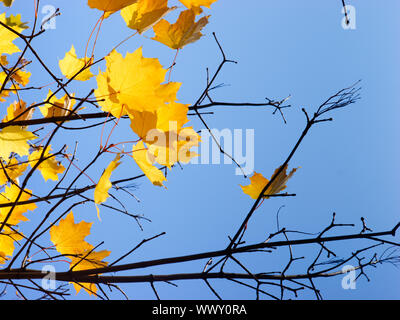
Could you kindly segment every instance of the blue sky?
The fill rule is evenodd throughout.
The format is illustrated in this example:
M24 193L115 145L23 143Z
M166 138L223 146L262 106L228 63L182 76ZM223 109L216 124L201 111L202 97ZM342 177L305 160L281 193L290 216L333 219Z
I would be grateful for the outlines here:
M356 30L344 30L341 25L341 1L300 1L218 0L206 13L212 15L201 40L184 48L179 54L171 79L183 83L178 99L185 103L194 103L206 85L206 67L215 70L222 58L211 34L215 32L229 58L239 63L226 65L216 83L225 85L213 92L215 100L234 102L263 102L265 97L279 100L291 95L291 108L285 110L286 124L268 108L213 108L214 114L205 117L209 127L219 129L255 129L255 170L268 178L287 156L305 125L302 106L311 113L329 96L361 79L361 101L332 115L335 121L319 125L311 131L288 167L301 167L289 182L287 192L296 193L298 197L269 199L257 211L249 226L246 241L250 243L262 241L271 232L276 231L276 212L283 205L280 215L280 225L295 230L317 233L330 223L333 211L337 214L337 223L356 223L355 233L360 230L360 217L365 217L369 227L376 231L391 229L398 221L399 164L398 138L399 98L397 92L399 84L399 48L398 39L400 2L393 0L346 1L356 9ZM89 241L94 244L104 240L102 248L112 251L109 261L113 261L143 239L165 231L166 235L146 245L125 261L130 262L180 255L224 248L252 205L252 200L243 193L239 185L250 182L235 173L235 165L189 165L168 172L167 190L155 187L146 179L138 180L133 191L140 200L140 204L122 193L114 192L133 212L147 216L153 223L143 223L144 231L140 231L135 222L122 215L102 209L102 222L97 220L95 207L90 203L75 210L78 220L94 221ZM56 27L33 41L33 45L50 68L59 74L58 62L73 44L81 57L90 32L100 15L97 11L89 9L84 0L47 0L40 4L58 6L62 14L56 20ZM400 299L400 279L398 270L390 265L381 265L367 273L371 280L359 279L356 290L342 290L340 277L316 282L326 299ZM115 14L104 22L96 49L97 58L103 55L132 32L127 28L119 14ZM175 52L150 38L151 32L141 37L136 36L119 48L120 52L132 52L141 45L145 56L158 58L165 67L171 65ZM156 285L162 299L214 299L213 295L202 282L181 282L178 288L163 283ZM72 152L74 142L78 141L79 164L83 166L96 149L100 131L99 127L80 134L69 132L58 141L59 146L68 141ZM242 257L248 266L259 271L279 270L287 261L287 251L278 254ZM254 299L254 292L225 281L214 281L215 288L224 299ZM190 272L200 272L206 260L182 265L134 271L135 274ZM154 295L149 285L124 285L124 291L133 299L153 299ZM113 174L115 180L139 173L138 167L128 158ZM31 20L33 5L27 6L27 1L16 0L13 8L5 12L22 14L24 20ZM36 62L30 68L33 84L51 83ZM97 85L94 79L86 83L74 83L70 90L82 96ZM366 243L349 242L331 247L341 254L348 253ZM103 158L96 169L88 171L96 180L113 155ZM319 247L296 248L299 256L315 257ZM47 90L26 94L26 100L38 101L45 98ZM126 139L127 123L116 130L113 140ZM37 175L30 186L33 190L44 183ZM203 126L192 116L190 124L199 131ZM301 262L290 271L294 273L304 270ZM72 297L79 299L89 298L85 293L76 295ZM33 212L30 216L32 222L39 218ZM304 292L303 298L313 298L312 294ZM339 232L352 232L351 228L343 228ZM80 186L91 183L82 178ZM123 298L116 293L113 298ZM87 112L96 111L88 107Z

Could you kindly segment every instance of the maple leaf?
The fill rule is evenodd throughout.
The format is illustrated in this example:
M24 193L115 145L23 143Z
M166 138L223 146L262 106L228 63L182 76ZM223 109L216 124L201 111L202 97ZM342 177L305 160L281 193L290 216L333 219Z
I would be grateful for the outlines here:
M110 254L110 251L104 250L97 252L93 251L94 247L84 240L90 233L92 223L88 223L84 221L75 224L75 222L72 210L65 219L61 219L58 225L53 225L50 229L50 239L56 247L57 251L71 259L70 267L77 271L97 268L106 266L107 262L101 261ZM78 293L82 287L90 294L97 292L97 288L94 284L78 283L73 283L77 293Z
M196 16L195 11L191 9L192 10L186 10L180 13L178 20L173 24L171 24L167 21L163 19L157 24L153 28L155 35L152 39L162 43L167 46L173 49L180 49L189 44L194 42L198 40L202 37L201 29L208 23L209 16L205 16L200 19L196 22L195 21Z
M11 74L8 78L5 72L0 72L0 83L4 84L3 83L7 80L8 81L11 79L15 81L11 83L11 87L6 90L3 90L0 94L0 101L5 101L4 97L8 97L10 93L16 93L19 88L20 88L18 84L22 84L24 87L29 81L29 79L31 74L28 72L23 71L19 69Z
M5 252L0 251L0 264L4 264L5 262L9 260L9 258L7 258ZM0 236L1 238L1 234Z
M71 100L67 95L64 95L64 97L60 99L57 99L56 96L52 96L53 94L51 90L49 90L49 92L47 96L45 101L47 101L50 97L49 103L47 103L43 106L39 107L40 110L44 117L48 118L55 117L60 117L68 115L71 111L75 103L75 100Z
M18 68L14 70L7 69L8 61L6 55L0 55L0 64L2 67L3 72L0 72L0 81L5 87L5 82L12 80L10 87L5 90L0 91L0 101L5 101L4 97L8 97L10 93L17 93L17 91L21 87L18 85L26 86L29 82L31 73L23 70L25 61L23 58L18 64ZM1 38L0 40L0 48L1 46ZM1 34L1 27L0 29L0 36Z
M0 102L4 102L5 100L4 98L9 96L10 90L2 90L0 93ZM6 79L6 73L4 72L0 72L0 81L1 85Z
M168 8L168 0L137 0L139 1L121 10L121 15L125 21L128 27L135 30L140 34L148 30L168 13L177 7Z
M196 14L198 14L202 13L202 9L199 7L204 6L210 9L211 4L217 1L218 0L179 0L181 3L185 5L188 9L192 9L194 10Z
M110 181L110 178L113 171L119 166L121 162L119 162L120 158L121 158L120 154L117 154L117 155L113 161L112 160L101 176L96 186L94 193L94 198L95 204L99 204L105 202L109 196L108 192L112 185ZM97 206L96 205L97 213L97 214L100 220L99 210Z
M14 242L20 240L24 237L23 236L20 232L13 230L9 227L5 226L0 234L0 264L4 264L13 254L15 247Z
M164 139L158 138L156 141L149 145L149 152L154 156L154 160L161 165L171 168L174 164L178 162L187 163L194 157L199 156L195 153L190 151L193 146L197 146L200 140L200 136L194 131L192 127L186 127L188 128L183 128L178 131L170 131L166 133Z
M89 7L97 9L105 12L110 14L114 12L118 11L125 7L135 3L138 0L88 0L88 3Z
M109 264L102 260L108 256L112 252L105 250L97 252L92 251L86 252L81 253L79 257L71 257L72 260L70 264L74 271L85 270L105 267ZM90 295L97 292L97 288L96 284L92 283L73 283L73 286L78 294L82 287Z
M30 72L24 71L20 69L13 73L12 72L11 78L15 81L23 86L26 86L29 82L31 74Z
M201 138L191 127L183 128L183 125L188 122L187 114L188 110L188 105L177 103L169 103L161 107L155 112L141 112L135 111L130 114L131 120L131 128L148 146L149 151L155 161L170 168L177 162L187 163L192 158L198 155L189 151L190 147L197 146Z
M184 124L186 124L189 120L187 117L188 109L189 105L185 104L178 103L170 103L161 107L157 111L157 121L156 128L162 131L166 132L174 129L178 131L182 128Z
M28 164L24 163L19 163L17 159L13 158L11 158L11 160L7 163L6 164L3 160L3 165L0 169L0 186L1 186L7 183L9 178L16 183L16 179L22 175L26 169Z
M159 186L163 186L163 183L166 179L164 175L161 170L160 170L154 166L149 153L143 142L144 141L139 141L135 146L134 144L133 149L132 156L134 160L135 160L137 164L146 176L154 185Z
M187 127L181 129L178 134L178 140L177 144L178 152L178 156L177 160L182 163L189 163L192 158L199 156L198 154L189 150L193 147L197 147L201 140L201 136L191 127Z
M9 7L11 6L14 0L0 0L3 4L4 6Z
M157 122L157 113L155 112L141 111L137 111L133 110L129 115L131 122L130 126L133 131L145 142L153 142L152 137L151 139L152 133L156 130Z
M5 160L8 158L11 152L17 153L21 156L29 155L29 145L26 141L37 139L36 135L19 127L15 126L11 126L5 128L0 131L0 158L3 158Z
M269 180L264 177L261 173L254 172L253 176L250 178L251 184L247 186L241 186L244 193L249 195L252 199L257 199L265 186L269 183ZM285 189L287 181L291 178L298 168L295 168L287 175L286 171L288 166L286 164L285 166L278 176L274 180L270 186L267 189L264 194L264 198L266 199L270 198L267 196L277 194ZM274 171L274 173L271 178L275 176L278 171L279 171L280 167Z
M156 110L156 112L148 112L132 111L130 114L132 130L142 139L146 142L152 143L153 139L152 136L158 134L153 130L158 130L162 132L167 132L171 129L176 131L181 129L183 125L189 121L187 117L188 109L188 105L175 102L163 105Z
M183 125L188 122L187 114L188 110L188 105L177 103L172 103L161 106L156 112L141 112L135 111L130 114L131 120L131 128L148 146L149 151L154 158L159 164L164 165L170 168L174 164L179 161L186 163L193 157L198 155L189 151L190 148L198 144L200 137L191 127L183 128Z
M7 224L12 225L16 225L22 221L29 221L24 215L27 211L34 211L37 207L35 203L24 204L16 205L13 210L7 221ZM13 184L10 186L6 186L4 192L0 193L0 204L11 204L15 202L21 190L17 185ZM31 190L25 189L22 192L18 202L22 202L26 201L30 199L32 194ZM11 207L2 207L0 210L0 225L4 222L9 212Z
M135 111L145 111L154 112L163 104L175 101L180 84L171 82L163 84L167 70L163 69L158 59L152 58L144 58L142 54L142 48L138 48L134 53L127 53L125 59L121 54L114 50L106 57L107 69L103 74L101 71L97 77L98 88L95 90L95 94L103 111L109 112L114 116L118 118L131 112Z
M88 58L78 58L74 47L72 44L70 51L66 53L64 58L59 61L59 66L62 73L67 79L71 79L74 75L74 80L87 81L95 75L90 71L90 67L85 69L77 75L76 74L80 71L91 62Z
M58 174L63 173L65 169L63 165L58 161L55 158L50 152L51 148L50 144L45 150L43 154L43 159L46 159L39 164L37 168L41 173L45 181L49 180L48 179L56 181L58 180ZM41 157L43 151L43 147L39 147L36 151L32 152L29 156L28 160L32 168L34 167Z
M16 14L18 15L10 15L10 16L6 18L6 25L7 25L12 28L18 32L20 32L24 30L29 28L25 22L22 22L21 18L21 14Z
M30 120L32 117L34 110L34 108L27 110L27 106L25 101L20 100L19 102L15 101L12 104L11 103L7 109L7 114L5 117L2 121L3 122L7 122L15 119L17 121L21 121Z
M25 212L36 209L36 204L30 203L31 204L20 205L16 205L7 219L11 207L6 207L0 208L0 225L4 225L3 229L0 234L0 264L4 263L13 255L15 247L14 242L22 239L23 235L17 230L16 226L22 221L29 221L24 215ZM17 199L18 195L21 191L19 187L14 184L9 187L5 186L4 192L0 193L0 204L13 204ZM22 192L18 202L26 201L30 199L32 192L26 188Z
M0 65L5 66L9 65L8 64L7 56L5 55L1 55L0 58Z
M6 28L2 26L0 26L0 53L3 54L11 54L22 51L12 42L19 37L18 36L18 35L12 32ZM3 24L7 24L7 19L5 13L1 13L3 14L0 14L0 20ZM13 28L17 32L21 31L21 28L17 27Z
M66 217L65 219L61 219L58 225L53 225L50 229L50 238L55 246L57 251L64 255L76 255L78 256L84 252L87 252L93 249L93 246L84 240L90 233L92 223L82 221L78 223L75 223L73 212L71 211Z

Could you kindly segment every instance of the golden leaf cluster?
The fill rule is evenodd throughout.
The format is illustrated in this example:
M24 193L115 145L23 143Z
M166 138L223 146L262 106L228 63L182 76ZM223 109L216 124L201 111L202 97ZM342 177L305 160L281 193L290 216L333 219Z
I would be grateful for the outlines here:
M73 81L92 81L95 85L93 105L117 119L128 118L128 130L133 142L128 151L118 150L117 154L104 170L94 186L94 201L100 219L98 206L108 200L112 186L111 175L121 164L123 159L130 158L155 186L164 186L166 179L163 169L170 169L178 163L186 163L198 155L191 149L198 146L201 137L188 123L189 105L179 101L178 94L182 83L169 80L168 74L173 70L163 66L158 59L144 56L142 47L124 54L115 49L105 56L105 70L93 74L94 57L82 52L80 47L69 44L70 48L58 62L59 71L62 75L56 91L49 89L43 96L43 102L27 104L24 100L23 90L30 89L31 73L26 69L31 62L22 57L17 59L16 66L8 62L16 60L11 57L25 51L18 47L21 36L28 25L22 21L21 15L8 15L0 12L0 102L4 103L0 134L0 205L0 264L4 264L13 256L16 242L25 239L18 225L28 220L24 214L37 209L35 192L21 186L20 180L35 168L40 178L48 183L60 180L66 170L59 153L51 150L56 148L39 140L40 133L29 129L32 120L46 120L61 127L72 113L78 116L81 109L76 107L80 99L74 94L60 89L60 83L69 83ZM127 27L135 31L140 35L151 30L155 33L152 39L174 50L180 50L200 39L204 28L208 23L210 15L202 15L204 8L208 8L217 0L180 0L184 7L168 7L168 0L88 0L86 5L101 12L101 20L119 12ZM90 234L91 224L83 221L76 223L72 212L50 228L50 238L58 252L71 260L70 267L74 270L83 270L107 266L104 259L111 253L107 250L97 251L84 239ZM96 293L96 286L88 283L74 283L77 293L82 287L90 294ZM175 22L168 22L168 13L180 11ZM111 150L115 144L101 146L102 152ZM13 0L0 0L4 6L11 7ZM44 85L36 89L42 89L48 86ZM33 113L38 108L40 112Z

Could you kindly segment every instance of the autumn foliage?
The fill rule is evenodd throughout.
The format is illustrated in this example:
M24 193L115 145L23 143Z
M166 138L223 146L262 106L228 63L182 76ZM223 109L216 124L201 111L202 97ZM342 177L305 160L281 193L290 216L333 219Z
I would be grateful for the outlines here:
M101 174L95 185L93 196L99 221L101 217L99 205L107 201L111 186L110 177L123 161L134 160L146 176L155 186L163 186L167 179L159 166L170 169L177 163L187 163L198 155L190 149L199 145L201 139L195 129L188 125L189 104L178 101L177 95L182 83L169 81L173 66L164 68L157 58L144 57L141 46L132 52L121 53L115 47L104 57L96 61L93 53L96 46L86 52L87 56L78 56L73 44L70 49L59 62L60 71L67 81L86 81L95 77L97 85L93 93L100 109L107 114L107 118L114 117L116 127L121 117L129 117L132 134L131 149L126 151L117 143L109 143L109 137L103 136L103 128L99 153L114 153L115 157ZM3 119L4 126L0 131L0 157L2 165L0 180L3 190L1 194L0 203L16 205L0 208L0 264L6 264L13 256L16 243L25 236L18 231L19 222L28 221L24 214L37 208L32 196L37 191L26 189L23 180L35 170L40 172L45 183L58 183L71 160L67 156L60 160L54 154L48 137L42 137L27 126L11 125L15 121L28 121L34 119L66 119L54 122L60 125L71 115L78 115L83 108L73 93L58 88L54 93L50 88L42 103L29 103L18 93L30 84L29 63L21 57L13 67L8 61L10 57L23 51L14 43L17 38L23 38L22 32L28 29L29 24L22 21L20 15L15 16L2 13L0 17L0 59L2 70L0 76L1 84L0 97L5 115ZM102 21L113 14L120 14L128 27L140 35L151 29L155 32L152 39L177 51L200 39L210 16L203 14L203 7L208 8L217 0L180 0L184 7L168 7L168 0L131 0L127 1L89 0L87 5L100 13L98 32ZM104 260L111 252L106 250L98 251L84 239L90 234L91 222L76 222L72 210L65 218L61 219L48 230L52 244L61 255L70 259L70 268L76 270L90 269L108 265ZM255 199L268 180L255 172L250 186L243 187L243 191ZM288 176L280 172L279 179L267 190L269 195L284 190L286 181L292 176L293 171ZM74 283L77 292L83 287L90 295L98 290L94 284ZM176 21L172 23L165 19L168 13L176 10L181 11ZM105 72L95 68L95 63L105 60ZM5 6L11 6L13 1L2 1ZM4 102L13 100L6 109Z
M111 208L112 188L121 188L119 182L131 182L142 177L153 188L168 192L168 172L174 167L189 163L200 155L196 151L203 141L199 131L205 128L212 134L201 114L201 109L213 106L268 106L286 122L283 112L287 98L277 101L269 99L262 103L215 102L208 93L215 88L214 81L224 65L234 61L228 60L218 38L213 35L222 56L222 61L213 76L207 71L207 86L195 104L178 99L182 84L176 77L172 77L178 53L202 38L212 15L213 4L218 0L178 0L175 6L169 6L168 0L79 0L99 18L92 30L87 30L88 42L68 44L68 50L57 62L58 71L52 71L40 57L30 42L47 31L37 26L38 4L35 0L35 21L25 21L21 15L0 14L0 218L0 282L2 271L15 272L15 279L41 279L40 270L31 270L27 267L36 263L62 261L68 264L67 271L57 273L61 280L72 284L76 293L82 290L91 295L104 294L99 283L109 284L127 279L108 278L102 274L140 268L140 264L117 265L120 261L144 243L162 235L143 240L139 245L114 262L108 260L113 248L92 243L88 240L93 224L102 223L102 210L106 207ZM143 264L148 266L210 258L202 273L193 273L192 278L204 280L214 294L219 297L206 278L255 279L257 296L260 292L261 280L279 281L283 299L285 272L293 261L291 246L297 240L289 240L287 230L282 228L262 242L248 246L243 240L249 220L265 200L275 197L293 196L286 192L287 184L300 168L290 163L294 154L312 127L320 123L332 120L327 113L354 103L358 100L357 83L334 94L311 115L303 108L306 124L295 146L281 165L266 172L252 172L246 183L237 187L247 199L252 199L252 206L234 235L229 238L229 245L224 249L200 254L151 261ZM233 256L237 253L252 253L284 246L290 248L290 260L286 269L279 276L263 271L256 277ZM76 146L62 139L63 129L77 130L95 128L98 135L92 140L97 152L88 163L79 162L76 156ZM118 15L131 35L113 47L107 48L105 56L97 56L96 45L104 27L103 22ZM147 38L161 47L168 47L175 58L171 65L166 66L161 63L156 53L146 56L142 47L135 47L123 52L120 46L134 36ZM298 277L312 280L310 270L314 268L321 253L327 249L322 238L325 232L337 226L334 214L331 225L315 237L300 241L321 245L321 252L304 275ZM30 71L31 63L25 56L27 52L31 53L45 74L53 80L50 84L36 84ZM84 221L75 208L83 203L90 203L94 218L90 222ZM246 272L240 274L223 274L225 263L230 259ZM83 98L81 92L71 92L71 84L91 83L95 85ZM81 128L65 127L74 120L100 119L96 125L84 123ZM125 179L114 181L113 176L126 162L133 171L124 173ZM22 223L29 223L28 212L33 218L31 234L24 234L21 230ZM40 97L38 101L26 101L24 92L35 90ZM220 272L206 273L213 257L223 257L208 270L220 265ZM363 232L349 236L345 239L359 239L369 230L363 219ZM146 278L129 280L149 282L158 298L154 285L155 277L151 275ZM114 132L122 127L128 140L118 141ZM204 126L198 129L189 120L191 115L197 117ZM78 188L76 182L83 176L92 183ZM95 166L103 155L109 155L106 165ZM118 203L125 209L117 210L138 220L143 217L129 214L122 203ZM51 131L37 129L38 124L51 124ZM13 0L0 0L2 7L13 6ZM35 173L42 183L34 185L30 180ZM49 210L38 210L38 203L48 203ZM231 158L240 169L240 165L218 145L220 153ZM76 201L65 209L60 206L70 199ZM177 274L169 277L180 280L187 275ZM21 267L15 270L16 259L22 260ZM285 241L271 241L276 236L283 236ZM58 150L56 139L66 144ZM44 195L42 184L52 190ZM160 276L158 280L168 282L170 278ZM56 290L45 294L64 295ZM395 234L395 229L378 235ZM71 173L71 167L79 173L75 176ZM319 295L313 284L309 288Z
M182 83L168 81L167 75L171 68L164 68L157 58L144 57L141 48L125 53L118 52L118 48L113 49L103 58L106 63L105 71L96 70L93 56L78 56L74 44L59 62L60 71L68 81L86 81L95 76L97 84L94 94L100 108L110 116L116 118L116 126L120 117L130 117L133 146L128 150L123 150L117 143L109 144L109 138L103 137L99 153L110 152L116 154L115 158L102 173L95 187L93 197L100 220L99 204L106 202L111 185L110 178L121 162L131 158L155 186L163 186L166 178L156 164L170 168L178 162L188 163L196 154L189 150L200 143L200 137L192 127L188 126L188 105L177 101L177 94ZM168 0L132 0L128 1L88 0L87 5L100 13L100 22L113 14L120 14L128 27L141 34L154 27L154 39L176 51L201 38L201 31L208 21L208 16L199 17L203 6L209 8L215 0L180 1L187 8L168 7ZM9 124L15 121L24 121L33 119L66 117L80 112L75 95L59 89L54 93L50 88L42 103L29 104L17 93L29 84L30 76L27 61L19 58L16 69L8 62L9 56L22 52L14 42L24 30L28 29L28 23L21 22L21 16L7 16L3 12L0 16L0 47L2 71L0 75L1 84L0 98L3 103L15 99L5 110L4 123ZM68 159L58 161L46 139L34 133L26 126L9 126L0 129L0 157L2 164L0 182L4 190L1 194L1 203L18 203L32 199L32 191L20 186L28 169L38 170L46 183L56 183L63 175ZM71 259L70 268L75 265L75 270L89 269L108 264L102 260L108 256L109 251L93 251L94 247L83 239L90 233L90 223L83 222L76 223L72 212L49 229L52 243L60 254ZM0 263L4 264L12 258L15 250L15 243L24 237L18 230L19 222L28 220L23 213L36 210L35 202L25 205L1 208ZM172 10L182 10L178 19L173 25L163 18ZM96 292L96 285L82 286L91 294ZM5 6L11 6L13 1L2 1ZM82 287L75 285L78 292Z

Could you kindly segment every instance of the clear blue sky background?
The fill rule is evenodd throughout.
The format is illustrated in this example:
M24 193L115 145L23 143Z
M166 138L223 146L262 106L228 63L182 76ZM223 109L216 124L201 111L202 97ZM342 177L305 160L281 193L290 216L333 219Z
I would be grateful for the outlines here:
M396 0L348 0L356 9L356 30L344 30L341 26L341 0L320 1L316 0L296 1L220 0L207 11L211 17L202 40L185 48L179 55L173 74L173 81L184 82L178 96L183 103L194 103L204 87L206 80L206 66L215 71L221 57L211 33L215 31L229 58L239 61L237 65L227 65L217 82L229 85L214 91L215 100L261 102L265 97L281 99L291 94L292 108L286 111L287 125L267 108L214 108L215 115L205 117L210 127L220 129L255 129L255 170L268 178L287 156L303 129L305 122L301 107L313 112L327 97L361 79L362 99L348 108L334 112L334 122L321 125L312 130L291 162L290 167L301 167L289 182L287 191L298 194L295 198L270 199L258 210L248 227L248 243L259 242L276 229L276 212L282 204L280 223L290 229L317 233L330 223L333 211L337 213L337 223L356 223L355 233L361 229L360 217L365 217L369 227L375 231L391 229L399 220L399 160L398 143L399 95L399 43L398 39L400 2ZM141 199L140 204L120 192L113 191L134 213L143 214L153 222L144 224L144 231L140 231L134 220L102 208L102 222L97 220L95 207L90 204L75 210L76 218L94 222L89 240L93 245L105 240L103 248L113 251L108 261L113 261L143 239L164 231L168 234L146 245L124 262L131 262L180 255L224 248L241 223L253 202L238 185L249 181L235 174L235 165L188 165L168 172L167 190L154 187L147 179L137 180L134 194ZM60 1L41 1L41 6L49 4L60 8L62 15L56 19L56 30L50 30L32 43L50 68L59 74L58 62L73 44L81 57L90 32L100 15L98 11L89 9L84 0ZM390 265L381 265L376 269L369 269L370 283L363 278L357 281L357 290L342 290L340 277L316 282L325 299L400 299L400 278L398 269ZM155 284L162 299L215 299L204 283L180 281L177 288L162 283ZM96 48L98 58L131 33L118 13L105 21ZM150 40L151 32L142 37L135 37L119 48L120 52L132 52L141 45L146 57L158 57L165 67L170 65L175 53L161 44ZM78 162L82 167L97 149L100 131L99 127L81 134L67 132L66 138L54 145L54 149L68 141L72 153L74 141L79 140ZM242 261L254 271L280 271L287 261L288 253L285 249L278 254L242 257ZM224 299L253 299L256 295L249 289L218 280L212 283ZM134 271L133 274L189 272L201 272L206 260L182 265ZM133 299L153 299L154 295L149 285L126 285L122 288ZM136 175L140 170L129 158L112 174L115 179ZM32 20L32 1L17 0L9 13L21 13L24 20ZM36 62L30 68L33 85L51 82ZM366 243L349 242L331 247L340 255L348 253ZM94 80L84 84L73 84L69 90L83 96L97 84ZM317 245L295 250L295 255L312 259L318 251ZM89 174L96 180L113 155L103 157L96 170L90 170ZM25 100L31 102L46 98L47 90L24 95ZM113 136L115 142L127 137L128 123L124 123ZM29 187L34 190L43 185L43 179L38 174ZM296 273L306 270L300 261L289 273ZM202 128L201 123L193 117L191 123L197 130ZM39 212L28 215L32 221L38 221ZM76 299L88 299L87 293L75 295ZM66 264L59 263L56 270L65 270ZM315 298L311 293L304 293L301 298ZM339 232L351 232L352 228L342 228ZM80 186L91 182L81 178ZM112 298L124 298L116 293ZM91 106L86 111L95 111Z

